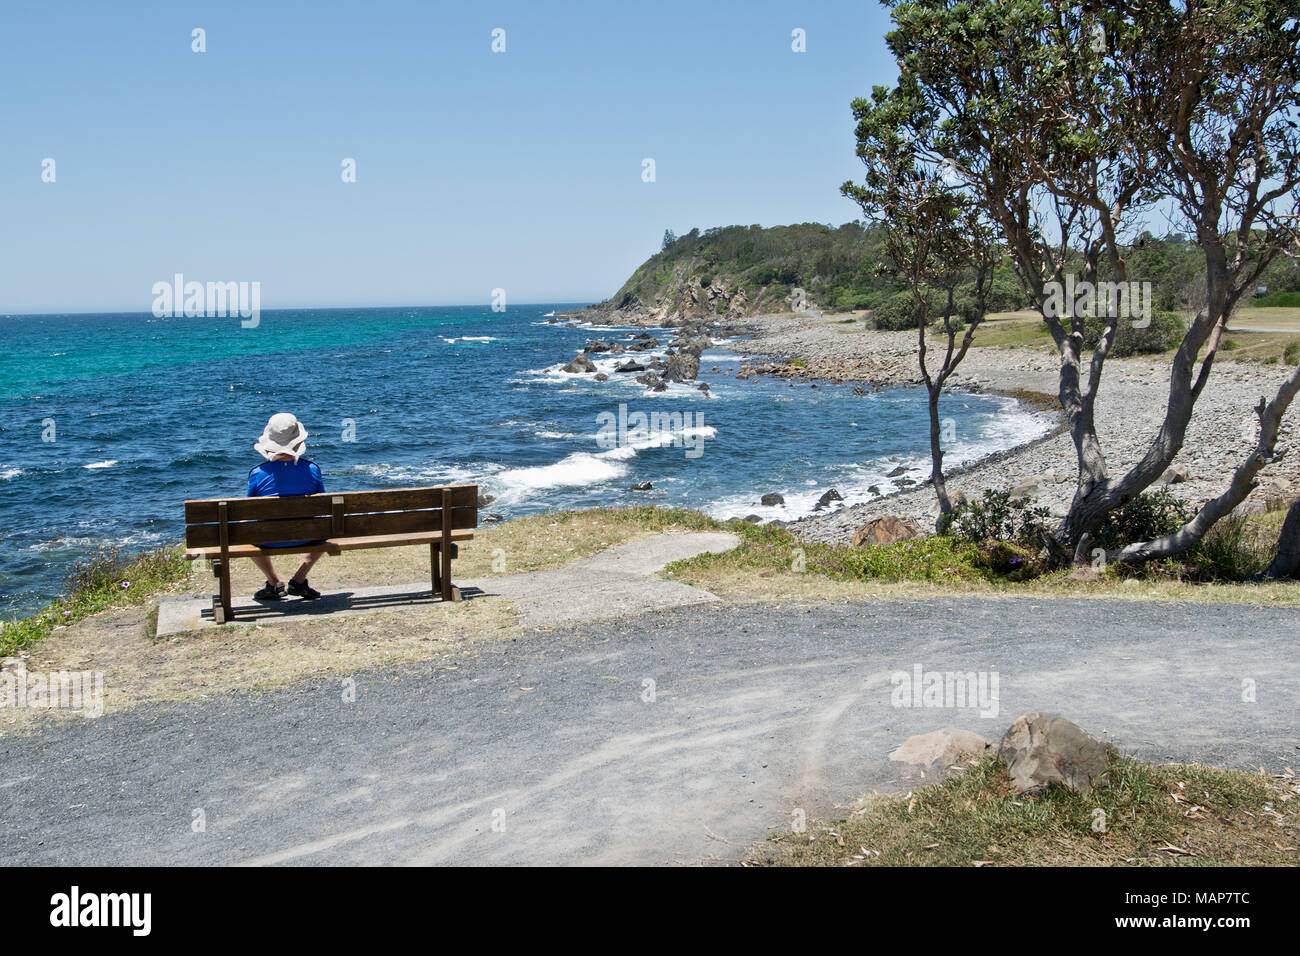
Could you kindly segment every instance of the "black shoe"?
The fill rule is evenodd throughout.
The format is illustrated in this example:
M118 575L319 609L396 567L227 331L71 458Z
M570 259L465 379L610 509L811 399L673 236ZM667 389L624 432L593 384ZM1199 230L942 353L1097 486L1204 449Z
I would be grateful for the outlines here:
M291 579L288 585L288 593L292 595L300 597L306 600L315 600L321 598L321 593L310 587L309 582L305 579L300 583Z
M274 585L267 581L264 587L258 591L253 595L253 599L259 601L279 601L285 592L286 588L283 582Z

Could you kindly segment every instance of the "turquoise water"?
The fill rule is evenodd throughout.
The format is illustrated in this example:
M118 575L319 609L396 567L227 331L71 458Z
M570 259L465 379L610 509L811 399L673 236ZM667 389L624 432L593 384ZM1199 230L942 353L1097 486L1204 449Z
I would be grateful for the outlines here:
M261 459L251 448L269 415L293 411L311 431L308 454L322 466L328 489L351 490L475 480L498 499L485 509L507 518L549 509L644 503L697 507L719 516L795 517L809 512L822 492L834 485L850 502L868 497L867 486L891 487L885 473L900 464L927 470L924 394L918 389L891 389L855 397L847 386L811 386L727 376L740 362L724 343L705 352L701 375L712 395L685 384L655 395L610 368L616 360L595 358L612 380L603 383L557 370L592 338L619 338L632 330L570 328L545 321L561 305L513 306L503 314L478 307L266 311L256 328L244 329L237 318L160 318L143 314L0 316L0 615L27 614L58 594L69 568L89 554L115 543L134 550L180 539L185 498L243 494L248 470ZM954 394L943 406L957 427L951 465L1028 439L1046 426L1002 397ZM611 445L602 426L621 414L635 427ZM761 508L757 499L768 491L785 495L785 507ZM636 431L636 412L657 416L656 428ZM643 480L654 484L650 493L627 490Z

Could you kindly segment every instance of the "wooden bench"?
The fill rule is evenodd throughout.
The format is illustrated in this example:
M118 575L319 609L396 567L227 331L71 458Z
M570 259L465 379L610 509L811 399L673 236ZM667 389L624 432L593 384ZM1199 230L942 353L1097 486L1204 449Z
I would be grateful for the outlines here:
M258 555L301 554L318 551L333 555L348 551L425 544L430 546L432 592L449 601L460 601L460 590L451 584L451 562L458 554L457 542L471 539L478 522L478 488L475 484L389 490L315 494L300 496L186 500L186 560L211 559L213 572L220 583L220 594L213 599L214 619L219 624L233 619L230 560ZM305 541L310 543L290 547L262 549L258 545L283 541Z

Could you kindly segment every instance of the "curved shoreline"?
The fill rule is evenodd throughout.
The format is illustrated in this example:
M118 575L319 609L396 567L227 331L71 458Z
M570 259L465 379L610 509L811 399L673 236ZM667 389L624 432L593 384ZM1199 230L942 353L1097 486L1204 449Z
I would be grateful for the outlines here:
M1017 490L1038 505L1063 515L1074 495L1077 467L1074 446L1056 400L1060 368L1054 351L1039 347L973 347L944 392L977 391L1012 398L1028 410L1056 412L1057 422L1046 435L944 470L950 492L977 499L985 489ZM875 331L851 320L789 314L753 316L733 326L751 336L736 342L733 350L754 357L751 373L879 387L921 384L916 362L916 333ZM1254 420L1251 410L1262 395L1272 395L1283 377L1276 368L1256 363L1219 361L1201 397L1177 462L1187 475L1168 489L1195 506L1218 494L1255 441L1242 430ZM1144 455L1164 416L1170 368L1165 359L1110 359L1097 399L1098 430L1112 474L1121 474ZM811 541L846 542L863 523L886 514L911 518L931 528L939 510L928 478L915 486L790 522L791 531ZM1269 465L1249 503L1259 508L1268 498L1300 492L1300 454ZM1279 443L1293 441L1300 412L1294 405L1283 420ZM785 356L784 361L758 364L764 356Z

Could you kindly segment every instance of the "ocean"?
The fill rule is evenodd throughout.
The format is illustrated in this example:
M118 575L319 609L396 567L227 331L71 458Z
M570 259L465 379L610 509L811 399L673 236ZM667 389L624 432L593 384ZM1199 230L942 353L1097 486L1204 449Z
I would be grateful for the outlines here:
M264 310L255 328L243 328L238 318L157 318L148 313L0 316L0 616L29 615L59 594L68 571L91 553L116 545L133 552L181 539L184 499L244 494L248 470L261 460L252 447L270 414L290 410L308 427L308 456L319 463L330 491L476 481L494 500L483 510L507 518L550 510L639 503L697 508L718 517L796 518L807 514L832 486L850 503L896 487L887 473L902 465L918 480L928 473L926 404L922 388L891 388L855 396L850 386L732 378L742 359L723 340L703 353L699 378L711 392L683 384L655 394L611 368L626 357L591 356L610 381L559 371L589 340L619 338L638 330L551 324L548 316L580 304L513 305L500 313L484 307ZM944 399L943 413L954 420L946 464L952 467L1044 434L1045 419L1000 396L958 393ZM784 506L762 507L758 498L772 491L785 496Z

